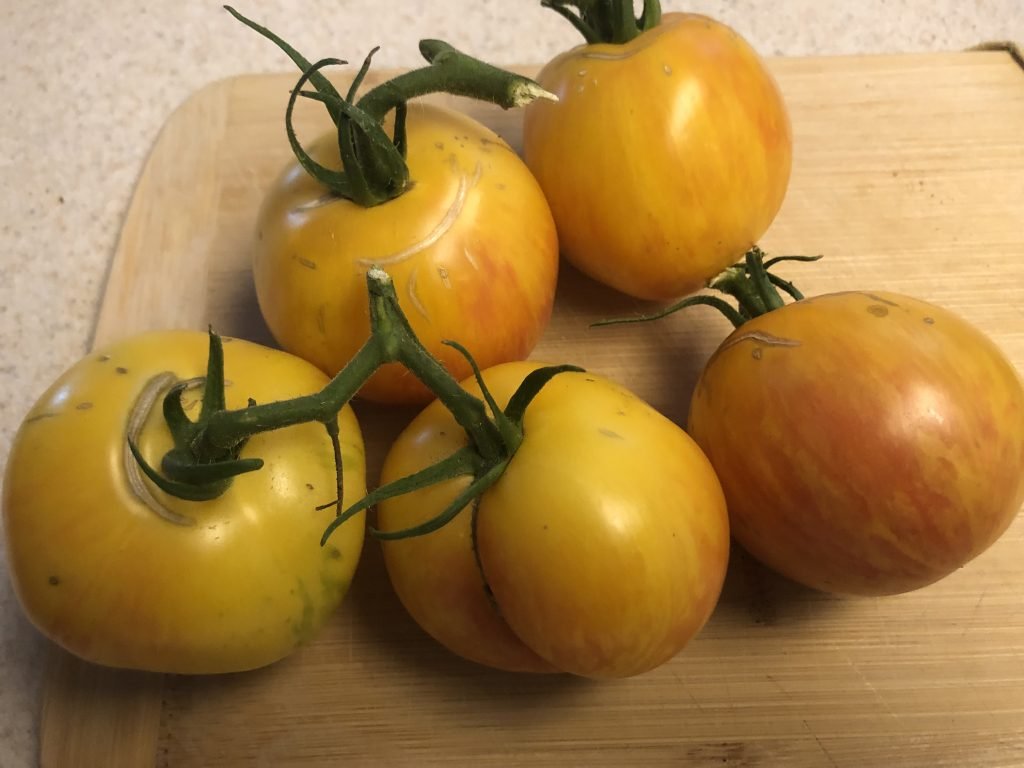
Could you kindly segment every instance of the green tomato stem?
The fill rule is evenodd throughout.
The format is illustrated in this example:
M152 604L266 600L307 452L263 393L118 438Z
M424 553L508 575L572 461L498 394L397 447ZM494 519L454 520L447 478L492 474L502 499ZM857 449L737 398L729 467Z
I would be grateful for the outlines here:
M731 297L736 301L739 312L746 320L764 314L769 310L760 290L751 280L747 272L746 264L740 263L726 269L710 282L708 287Z
M503 412L487 388L480 370L476 362L466 348L457 342L453 341L444 342L459 351L468 362L482 393L484 401L489 409L494 424L500 434L503 445L509 448L513 454L523 440L523 433L521 425L521 419L514 421Z
M570 365L543 367L528 374L503 411L497 406L468 350L450 341L469 361L481 387L483 399L473 396L426 350L413 331L399 305L392 280L384 271L374 267L367 274L371 335L357 354L320 392L283 401L257 405L251 398L244 409L224 409L224 362L221 338L210 330L210 346L201 412L195 423L186 417L179 399L187 386L165 373L154 377L133 409L126 435L126 465L134 492L161 516L177 524L189 524L157 503L142 481L143 475L164 492L176 497L194 501L210 500L224 494L236 475L261 469L261 458L239 458L240 449L252 435L304 423L324 423L332 445L337 478L335 501L317 508L338 507L338 514L323 534L322 543L345 521L378 501L462 475L472 475L471 482L442 514L409 530L371 533L382 538L400 538L426 534L446 524L498 480L523 441L523 422L527 405L553 376L565 371L582 370ZM339 435L338 413L377 369L388 363L400 363L418 377L445 405L470 439L467 446L424 470L380 488L343 511L343 471ZM162 474L148 464L135 444L140 430L160 391L164 391L164 416L175 445L161 461Z
M274 43L295 63L298 68L305 73L311 69L312 63L285 41L270 30L245 17L228 4L224 7L234 18ZM329 80L322 74L316 72L309 78L319 92L339 95ZM332 121L337 124L340 117L340 113L331 112Z
M779 293L769 278L763 263L763 254L758 247L754 246L745 255L745 262L748 276L764 306L766 313L782 307L784 303Z
M380 122L393 109L417 97L433 93L445 93L490 102L504 109L522 107L539 98L557 100L555 96L527 77L503 70L461 52L449 44L439 40L426 39L419 42L419 50L430 66L406 72L370 90L357 103L359 108Z
M620 44L628 42L640 34L639 21L634 17L632 0L611 0L608 4L610 16L611 38L609 42Z
M273 32L242 15L229 6L224 6L236 19L275 44L299 67L303 74L294 90L285 113L286 132L294 153L305 170L333 194L350 200L364 207L379 205L403 194L412 184L405 159L405 121L408 100L432 93L446 93L490 102L506 109L523 106L539 98L557 98L530 79L489 65L439 40L421 40L419 49L429 65L402 74L373 88L356 102L356 92L367 74L375 47L366 58L344 97L319 70L330 64L344 63L334 59L322 59L314 65ZM340 172L314 163L298 142L291 122L296 94L323 102L336 127L343 168ZM394 136L388 137L383 129L383 121L393 109L395 113ZM299 92L307 80L316 92Z
M467 357L481 387L483 399L471 395L418 340L399 304L393 283L384 271L375 267L367 272L371 332L368 340L350 362L318 393L261 405L250 399L246 408L227 410L224 405L224 362L221 338L211 331L206 377L197 382L175 383L172 373L156 376L134 408L126 436L126 465L136 494L168 521L184 524L155 501L142 481L142 474L169 495L194 501L210 500L224 493L236 475L261 469L262 459L238 457L242 447L252 435L304 423L319 422L325 425L332 447L337 479L335 500L317 509L337 506L338 514L323 535L322 544L338 526L375 502L462 475L472 475L472 481L442 514L424 524L404 531L371 532L381 538L400 538L426 534L446 524L497 481L523 441L523 422L527 406L550 379L562 372L581 369L568 365L543 367L529 373L502 412L489 392L478 367L467 350L456 342L448 342ZM419 378L448 409L470 439L466 447L426 469L378 489L343 511L343 472L338 413L380 366L399 363ZM160 391L164 391L164 416L175 445L161 461L162 473L150 466L135 445L139 432ZM187 418L179 400L186 387L201 383L205 390L199 418L194 422Z
M687 297L656 312L648 314L625 318L613 318L601 320L592 323L590 327L597 327L624 324L646 322L666 317L684 308L700 304L711 306L720 311L732 324L736 328L740 327L749 318L742 314L718 296L703 295Z
M356 514L384 501L461 475L476 475L484 468L484 464L472 448L467 446L457 451L446 458L417 472L377 488L337 516L326 529L322 537L321 544L325 543L334 530ZM331 504L323 505L320 509L335 505L337 501Z
M731 297L738 304L735 308L719 296L702 294L684 298L654 313L632 317L606 319L593 323L592 327L651 321L665 317L687 307L699 304L712 306L730 321L735 328L739 328L748 320L783 307L784 302L779 289L797 301L803 300L804 296L792 283L773 274L768 269L782 261L799 261L806 262L819 260L822 256L781 256L765 261L763 251L757 246L753 246L744 256L744 260L728 267L708 282L708 288Z
M629 42L645 32L657 26L661 21L661 6L659 0L645 0L640 18L634 17L633 0L541 0L541 5L554 11L570 22L581 34L588 44L623 44Z
M370 533L380 540L396 540L428 534L439 529L455 518L459 513L498 481L509 464L510 457L486 466L483 471L475 475L473 481L454 498L446 509L436 516L416 526L398 531L382 531L372 528Z
M662 17L662 10L659 0L644 0L643 9L639 20L639 25L642 30L647 31L661 24Z
M238 410L222 410L211 414L197 452L201 460L220 455L254 434L312 421L327 423L348 403L376 370L386 363L401 363L413 373L445 404L485 458L493 458L502 452L501 434L487 416L484 403L464 390L445 368L423 346L412 330L400 307L391 278L380 269L372 269L366 274L369 296L371 336L356 355L320 392L284 401L252 406Z
M336 415L331 419L327 420L325 423L326 430L332 445L332 449L336 474L335 503L340 511L344 496L344 485L343 456L340 443L340 426L338 416Z

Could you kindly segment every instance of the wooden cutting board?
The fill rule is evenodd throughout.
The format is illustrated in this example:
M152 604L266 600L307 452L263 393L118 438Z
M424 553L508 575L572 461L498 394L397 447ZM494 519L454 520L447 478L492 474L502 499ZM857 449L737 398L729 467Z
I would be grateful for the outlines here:
M277 665L253 673L203 678L168 677L101 670L54 651L42 715L42 763L47 767L459 765L916 766L1024 766L1024 519L1020 519L994 548L943 582L913 594L885 599L840 599L801 589L735 551L722 601L704 632L670 664L641 677L612 683L503 674L463 662L435 644L412 623L390 590L376 544L369 542L350 597L316 641ZM980 326L1024 369L1024 74L1005 51L771 61L791 109L796 144L794 176L784 208L762 245L771 253L825 253L819 265L795 265L787 272L810 294L845 288L893 289L946 305ZM171 116L142 172L116 252L96 331L96 344L145 328L213 325L224 333L268 341L257 310L247 264L255 212L265 188L288 156L281 115L294 75L231 78L203 89ZM578 363L619 380L680 422L700 367L728 329L723 320L700 308L651 326L587 330L589 319L635 311L639 305L564 269L553 323L535 357ZM412 412L358 406L370 453L371 483L385 447ZM521 115L458 101L518 147ZM306 137L326 124L307 104L298 118Z

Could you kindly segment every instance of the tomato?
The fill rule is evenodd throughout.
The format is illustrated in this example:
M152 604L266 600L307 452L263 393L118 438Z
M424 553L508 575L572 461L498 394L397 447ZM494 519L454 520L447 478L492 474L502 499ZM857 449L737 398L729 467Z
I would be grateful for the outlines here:
M559 102L537 101L526 108L523 130L523 156L543 189L554 215L562 252L570 263L592 277L623 292L644 299L668 299L692 292L735 260L764 234L783 203L791 168L791 129L779 88L753 49L730 28L704 16L667 13L657 25L624 44L597 43L580 46L556 56L536 77L541 86L559 96Z
M429 351L460 379L471 373L463 357L440 341L453 337L469 348L482 367L526 357L538 341L550 318L558 270L558 246L554 224L543 193L525 165L500 137L469 117L428 104L414 103L407 108L407 161L413 185L405 194L369 208L330 194L294 160L269 189L258 218L254 275L259 307L274 337L283 348L310 361L333 376L369 337L365 274L371 266L381 266L391 274L413 329ZM361 397L382 402L423 402L431 397L425 387L406 370L396 365L381 368L360 391ZM340 165L336 130L307 149L319 163L336 168Z
M383 542L386 567L398 596L415 620L431 635L455 653L479 663L514 671L563 671L591 677L620 677L648 671L672 657L697 633L711 615L721 589L728 558L728 521L721 490L710 464L686 433L624 388L591 373L561 373L545 385L527 409L523 426L525 438L499 480L480 497L476 511L466 509L438 531L417 537ZM446 457L466 444L466 435L439 401L433 402L402 432L388 453L382 471L382 483L402 477ZM378 525L390 532L418 524L441 512L470 480L458 478L378 504ZM535 363L509 363L484 371L486 386L503 406ZM467 390L479 394L476 383L465 382Z
M991 340L953 313L920 300L887 292L844 292L802 300L752 319L739 327L712 356L698 382L690 408L689 430L715 467L724 489L735 539L758 559L790 578L819 590L864 595L899 593L923 587L955 571L990 546L1010 524L1024 500L1024 387L1015 369Z
M13 442L2 490L7 559L15 590L28 617L48 637L82 659L105 665L174 673L206 673L244 670L272 663L312 637L340 602L352 579L364 538L363 517L350 519L322 549L318 539L335 512L314 508L335 498L336 480L331 443L322 425L307 424L251 437L241 454L265 460L261 470L237 476L224 494L211 501L181 501L142 481L151 497L135 492L125 469L137 466L125 446L130 412L142 419L136 444L154 467L171 443L158 400L148 415L134 406L153 378L167 371L183 381L206 373L208 335L185 330L142 334L89 354L56 380L29 412ZM318 391L327 378L311 364L282 352L236 339L224 341L227 407L245 407L249 396L262 403ZM339 415L346 498L357 499L365 493L364 447L356 418L348 407ZM190 388L181 398L194 419L201 392Z

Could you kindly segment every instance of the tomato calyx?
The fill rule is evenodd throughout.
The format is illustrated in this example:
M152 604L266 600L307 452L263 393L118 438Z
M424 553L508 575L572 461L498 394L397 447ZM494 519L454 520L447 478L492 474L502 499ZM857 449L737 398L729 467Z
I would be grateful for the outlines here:
M141 472L165 493L191 501L211 500L226 491L233 477L262 468L263 460L256 458L240 458L239 454L245 443L244 438L221 451L202 453L200 447L202 437L214 414L225 410L223 350L221 338L210 329L207 372L204 378L179 381L170 373L159 374L149 382L136 402L128 421L126 441L131 454ZM175 445L161 460L161 475L146 461L136 443L141 426L162 389L167 389L162 399L163 415ZM203 392L199 416L194 422L186 415L181 396L194 386L203 386ZM163 517L168 517L163 506L154 504L154 499L147 497L130 470L129 481L134 491Z
M765 260L763 251L757 246L753 246L744 256L744 260L728 267L708 282L707 288L729 296L736 301L736 307L716 295L700 294L686 297L656 312L633 317L605 319L593 323L592 327L651 321L665 317L687 307L700 304L711 306L723 314L736 329L751 319L775 310L784 306L783 292L796 301L804 300L804 294L792 283L771 272L770 268L781 262L811 262L819 260L822 256L787 255L775 257Z
M500 408L486 386L479 368L467 350L455 342L446 342L464 354L471 366L501 441L499 455L485 457L471 439L470 444L444 459L419 471L379 487L335 518L325 531L321 544L325 543L334 530L356 514L383 501L461 476L472 476L472 480L438 515L416 526L396 531L382 531L371 526L368 532L380 540L395 540L428 534L441 528L477 499L501 477L524 438L523 422L527 407L547 382L560 373L583 370L573 365L546 366L531 372L518 387L504 409Z
M633 0L541 0L541 5L554 11L568 20L583 36L588 44L606 43L617 44L627 43L644 32L657 26L661 20L661 7L660 0L644 0L642 13L639 18L634 16Z
M418 340L401 308L391 278L380 268L371 268L366 275L370 312L371 336L351 361L321 391L288 400L259 404L250 399L246 408L226 409L223 342L211 328L207 375L200 380L177 381L171 373L158 375L129 423L140 424L163 389L163 416L175 444L164 456L158 471L147 462L136 445L137 431L129 430L126 440L133 462L152 483L171 496L194 501L210 500L223 494L237 475L261 469L263 462L259 458L239 457L244 444L253 435L303 423L323 423L332 442L337 481L337 497L319 509L340 505L343 495L338 414L376 370L388 363L400 363L424 383L451 412L470 440L465 448L421 472L377 489L337 516L323 535L323 543L344 521L381 500L457 476L470 475L474 478L460 498L462 502L415 531L373 532L381 538L398 538L425 533L440 527L498 479L523 440L523 420L527 406L550 378L562 372L583 370L573 365L551 366L532 372L502 410L484 385L481 372L467 349L453 340L445 342L467 357L482 390L483 400L469 393ZM180 399L186 390L201 383L204 389L199 417L194 421L188 417ZM160 514L160 508L138 488L135 492Z
M327 58L311 63L289 44L268 29L245 17L230 6L224 6L236 19L274 43L303 71L290 95L285 114L286 133L293 152L304 170L336 196L366 207L382 204L403 194L412 184L406 158L406 126L407 102L415 97L440 92L487 101L506 109L524 106L538 98L558 99L531 79L500 69L459 51L449 44L438 40L420 40L419 49L429 66L406 72L371 89L357 100L357 93L370 68L372 58L380 47L374 47L365 58L346 94L342 95L321 71L327 67L347 64L343 59ZM342 170L331 169L314 160L299 143L293 124L294 107L299 96L323 103L337 130ZM394 111L394 133L389 137L383 126L385 116ZM302 90L308 82L314 87L312 91Z

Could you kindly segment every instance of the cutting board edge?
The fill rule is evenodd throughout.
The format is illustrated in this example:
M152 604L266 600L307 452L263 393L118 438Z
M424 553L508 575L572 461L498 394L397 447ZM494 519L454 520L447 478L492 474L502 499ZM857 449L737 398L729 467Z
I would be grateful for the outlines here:
M89 341L90 348L106 340L114 332L111 320L105 320L110 298L118 287L119 270L131 246L125 232L139 213L139 192L155 172L155 158L170 132L190 111L221 99L241 81L289 74L283 71L278 73L242 73L211 82L189 95L170 115L154 141L132 193L119 238L105 278L100 305ZM123 680L123 672L94 666L71 657L64 651L53 645L49 661L43 697L40 734L40 764L59 766L67 763L49 762L49 756L61 754L46 747L61 737L48 727L55 712L53 701L61 685L82 685L81 681L92 674L97 682ZM141 696L149 705L124 704L125 709L135 709L144 730L139 743L152 745L152 751L146 754L143 763L137 755L124 765L156 765L161 711L159 706L154 708L150 704L161 700L161 686L146 686ZM912 53L887 55L892 58L919 59L1003 54L1010 57L1024 73L1024 63L1019 48L1013 44L984 44L978 47L964 51L928 54ZM835 62L844 60L880 58L859 56L814 56L799 58ZM514 67L519 71L536 72L537 66ZM769 62L791 60L791 58L769 58ZM73 718L72 722L79 727L84 725L82 721ZM162 684L163 676L157 675L152 678ZM75 665L87 668L88 675ZM78 743L73 739L65 743Z

